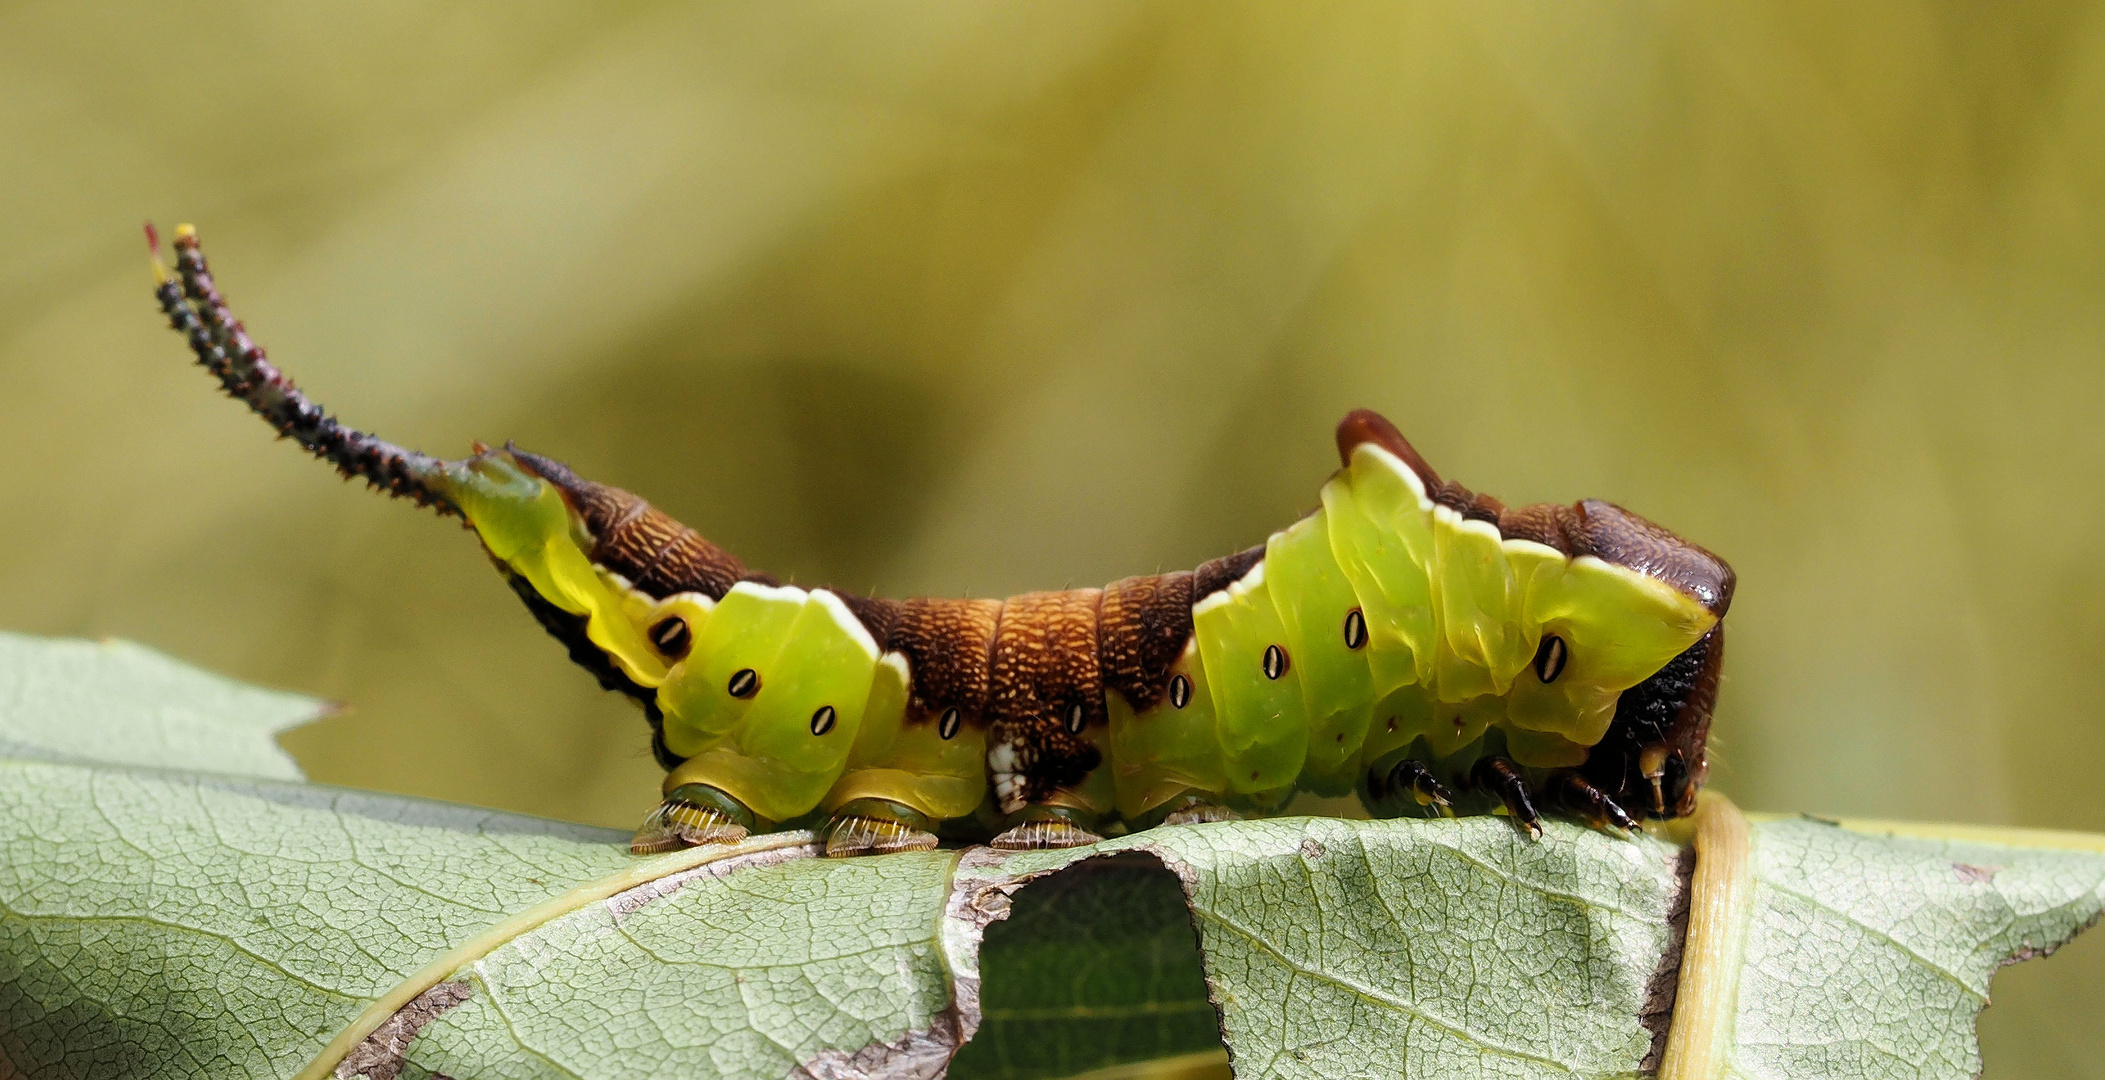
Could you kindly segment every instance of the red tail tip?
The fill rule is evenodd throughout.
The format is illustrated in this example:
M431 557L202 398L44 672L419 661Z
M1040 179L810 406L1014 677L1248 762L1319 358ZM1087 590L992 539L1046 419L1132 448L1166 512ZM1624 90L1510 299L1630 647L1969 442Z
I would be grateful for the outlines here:
M150 220L144 223L144 229L150 251L158 257L160 249L160 243L157 229Z

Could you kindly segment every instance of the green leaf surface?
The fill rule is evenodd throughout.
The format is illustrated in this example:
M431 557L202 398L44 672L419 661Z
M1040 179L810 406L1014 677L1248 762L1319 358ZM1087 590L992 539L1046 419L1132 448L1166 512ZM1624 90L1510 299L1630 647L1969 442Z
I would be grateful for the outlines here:
M325 715L329 707L309 697L248 686L187 666L133 643L43 639L0 631L0 757L85 761L296 780L303 776L293 759L273 742L274 734Z
M20 760L0 762L0 988L0 1050L17 1071L36 1076L290 1076L364 1008L438 954L511 914L621 866L626 857L603 831L420 801L260 780L105 769Z
M466 1001L422 1030L408 1058L417 1069L458 1077L786 1076L800 1067L845 1061L867 1046L896 1049L898 1057L938 1064L950 1057L951 1042L912 1035L945 1025L950 994L936 936L956 854L935 852L844 862L822 861L798 850L790 860L739 866L712 864L663 882L662 887L590 906L498 948L454 977Z
M1666 966L1673 908L1681 887L1674 848L1652 839L1625 840L1567 825L1553 825L1550 842L1530 843L1499 818L1394 823L1296 817L1154 830L1097 846L1153 853L1183 881L1238 1076L1615 1076L1635 1073L1662 1032L1645 1027L1648 1000L1674 973ZM1009 858L1000 870L1012 876L1046 872L1076 857L1048 851Z
M1997 967L2056 948L2096 920L2105 904L2105 856L1955 841L1865 835L1815 821L1777 821L1756 826L1753 836L1754 909L1740 991L1734 1063L1746 1077L1974 1077L1981 1071L1974 1026Z
M1650 1069L1662 1044L1678 972L1689 854L1657 838L1620 839L1561 823L1531 844L1497 818L1391 823L1301 818L1156 829L1077 851L1004 854L981 848L850 860L819 860L806 833L638 861L613 833L473 809L202 769L260 760L270 732L312 710L299 698L246 692L130 647L0 641L10 753L0 769L0 1073L30 1077L633 1077L935 1077L970 1034L949 1075L1025 1080L1204 1050L1221 1025L1239 1077L1620 1077ZM1741 1076L1971 1077L1978 1069L1972 1024L1997 965L2064 942L2105 906L2105 855L1867 835L1812 821L1757 825L1731 1062ZM201 740L148 763L125 745L141 727Z

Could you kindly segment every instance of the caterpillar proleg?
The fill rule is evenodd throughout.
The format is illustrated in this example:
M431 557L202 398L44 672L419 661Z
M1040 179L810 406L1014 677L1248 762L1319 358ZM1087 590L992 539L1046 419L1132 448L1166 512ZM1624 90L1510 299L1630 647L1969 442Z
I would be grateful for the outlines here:
M1185 571L997 600L883 599L782 583L755 571L640 498L510 444L445 461L340 425L277 370L226 307L191 227L178 228L171 277L152 238L159 305L201 364L280 432L350 476L465 521L529 611L599 683L641 704L665 778L662 799L631 845L639 853L734 839L792 821L819 822L833 856L933 847L945 823L981 822L1005 848L1092 843L1113 823L1128 829L1277 812L1297 790L1357 795L1375 816L1501 812L1534 836L1544 807L1617 829L1690 813L1703 780L1734 574L1719 557L1616 505L1596 500L1513 508L1440 477L1384 417L1359 409L1335 430L1341 467L1321 488L1321 507L1249 549Z

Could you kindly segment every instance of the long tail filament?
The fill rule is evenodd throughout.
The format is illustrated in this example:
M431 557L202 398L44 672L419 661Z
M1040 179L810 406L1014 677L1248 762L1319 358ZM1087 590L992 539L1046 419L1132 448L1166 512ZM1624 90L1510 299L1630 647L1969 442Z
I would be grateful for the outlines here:
M343 426L269 362L263 349L250 338L241 322L233 317L216 286L192 225L178 225L174 240L180 284L161 261L158 233L150 222L145 227L157 283L155 294L173 329L184 335L198 362L219 379L225 393L248 404L280 433L336 467L345 477L358 477L393 496L406 498L444 514L460 515L457 507L431 487L430 481L445 465L439 459L389 443L373 435Z

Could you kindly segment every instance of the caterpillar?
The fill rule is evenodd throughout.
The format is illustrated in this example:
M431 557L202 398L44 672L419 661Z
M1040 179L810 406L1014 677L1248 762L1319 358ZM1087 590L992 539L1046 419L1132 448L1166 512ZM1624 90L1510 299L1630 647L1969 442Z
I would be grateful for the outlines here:
M1373 816L1502 813L1532 839L1547 808L1607 829L1689 814L1708 770L1707 744L1735 575L1720 557L1604 500L1511 507L1440 477L1386 418L1353 411L1335 430L1341 468L1322 486L1320 507L1252 548L1179 572L1002 599L881 599L784 583L755 571L641 498L511 444L445 461L343 426L281 374L231 314L190 225L177 228L173 275L148 225L158 304L202 365L277 430L346 475L463 521L533 616L601 685L641 705L664 777L661 800L631 842L639 854L736 839L800 821L821 829L829 856L928 849L945 833L978 828L1004 849L1079 846L1116 830L1276 813L1296 791L1358 796Z

